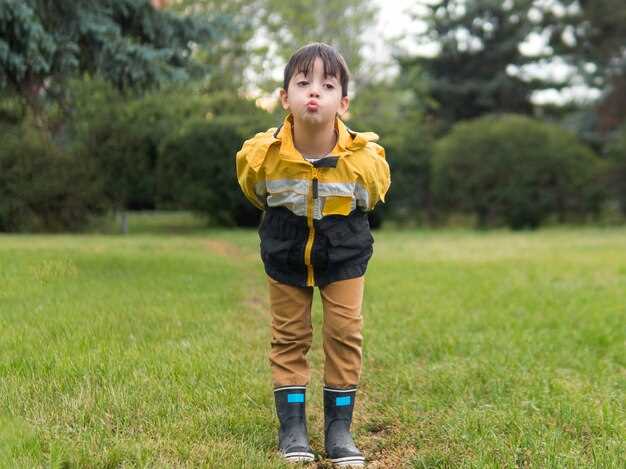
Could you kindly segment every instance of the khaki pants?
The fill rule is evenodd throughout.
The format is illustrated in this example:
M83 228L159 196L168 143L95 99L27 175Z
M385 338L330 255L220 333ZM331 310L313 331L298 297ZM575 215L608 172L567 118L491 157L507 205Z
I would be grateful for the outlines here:
M331 387L345 387L358 385L362 366L362 328L363 320L361 312L364 287L364 276L330 283L324 287L319 288L322 300L324 316L323 321L323 347L325 356L324 371L324 385ZM268 276L270 307L272 318L272 332L271 349L269 357L273 386L278 387L288 385L296 385L305 386L309 384L310 372L306 355L312 344L313 332L311 318L311 311L314 287L300 287L284 284Z

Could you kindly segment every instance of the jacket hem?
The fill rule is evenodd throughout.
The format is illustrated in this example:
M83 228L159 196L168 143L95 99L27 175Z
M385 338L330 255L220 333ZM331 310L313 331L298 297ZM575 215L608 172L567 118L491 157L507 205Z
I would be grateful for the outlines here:
M329 284L337 281L360 277L366 273L367 267L367 263L362 264L343 265L338 269L324 275L315 275L315 286L321 288ZM306 282L306 276L301 278L297 278L292 274L285 273L281 271L274 269L266 264L264 264L264 269L266 274L275 280L292 286L303 287L307 287Z

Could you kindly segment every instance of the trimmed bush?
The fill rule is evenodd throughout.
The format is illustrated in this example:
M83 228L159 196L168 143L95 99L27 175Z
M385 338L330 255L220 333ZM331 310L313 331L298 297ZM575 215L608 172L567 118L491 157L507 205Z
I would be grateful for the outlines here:
M417 222L421 224L426 224L434 218L431 205L432 201L430 183L432 151L432 139L425 128L416 122L410 127L405 128L401 134L396 134L395 138L383 138L380 143L386 148L386 157L390 167L392 178L392 183L386 198L387 202L381 206L386 217L395 219L402 222Z
M434 217L431 205L430 182L430 161L432 154L432 133L422 111L423 100L415 94L415 89L404 85L422 83L422 77L409 77L405 76L396 81L376 81L359 88L359 94L350 107L350 117L347 123L351 129L359 131L373 131L381 137L379 143L386 149L386 158L390 166L392 182L386 197L386 202L377 206L370 218L392 220L408 225L425 224L431 221Z
M179 88L174 87L150 92L144 96L124 98L108 85L97 80L86 80L72 83L77 104L71 127L82 147L80 151L87 157L93 157L98 161L101 173L106 182L107 196L118 209L182 209L178 201L185 199L168 190L157 193L156 169L160 145L165 137L183 127L188 120L211 119L218 115L227 120L244 135L251 135L272 126L273 121L270 114L255 106L254 102L229 93L217 93L213 95L201 95L190 86Z
M103 196L101 182L98 178L93 163L79 158L70 153L65 153L53 143L47 135L32 129L17 127L10 130L5 129L0 136L2 143L0 150L0 231L17 232L41 232L76 231L86 227L93 217L106 213L106 204Z
M76 84L78 100L78 109L76 113L74 126L79 139L82 143L82 151L86 157L95 158L98 162L101 173L106 182L106 193L112 204L119 209L156 209L155 193L156 189L155 172L158 154L158 147L165 136L187 119L204 116L208 105L208 99L178 90L154 91L140 98L122 99L97 81L90 84ZM92 89L98 93L95 99L85 94L85 90ZM102 99L111 99L109 104L102 103Z
M554 125L542 123L526 117L505 114L488 116L457 124L450 133L436 144L433 162L433 191L437 205L443 211L457 210L476 214L479 228L504 223L513 229L536 228L550 215L555 214L564 222L569 215L598 214L606 195L599 181L604 169L599 159L572 134Z
M233 124L230 119L218 119L208 120L201 119L189 121L166 138L160 146L157 173L159 197L171 197L181 206L209 218L213 223L226 226L258 226L261 212L250 204L243 196L237 183L233 157L240 147L245 137Z

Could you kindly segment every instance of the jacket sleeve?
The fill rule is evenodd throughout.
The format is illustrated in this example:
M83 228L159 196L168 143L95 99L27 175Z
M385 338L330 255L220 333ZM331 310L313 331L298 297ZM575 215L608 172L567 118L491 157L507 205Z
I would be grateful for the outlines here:
M253 205L262 210L265 210L265 186L262 166L259 161L258 149L255 145L254 138L245 141L242 147L236 154L236 169L237 179L242 191L245 196Z
M373 170L370 175L368 183L369 200L369 204L368 210L373 210L379 201L385 203L385 197L391 184L390 169L388 162L386 160L386 156L384 148L377 144L373 144L375 151L373 154L374 159Z

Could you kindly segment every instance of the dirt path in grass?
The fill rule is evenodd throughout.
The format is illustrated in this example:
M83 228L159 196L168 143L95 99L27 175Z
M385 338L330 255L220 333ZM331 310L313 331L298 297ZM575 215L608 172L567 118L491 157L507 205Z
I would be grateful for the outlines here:
M234 258L241 258L244 254L242 250L236 245L227 241L218 239L210 239L205 242L206 248L213 253L222 256Z

